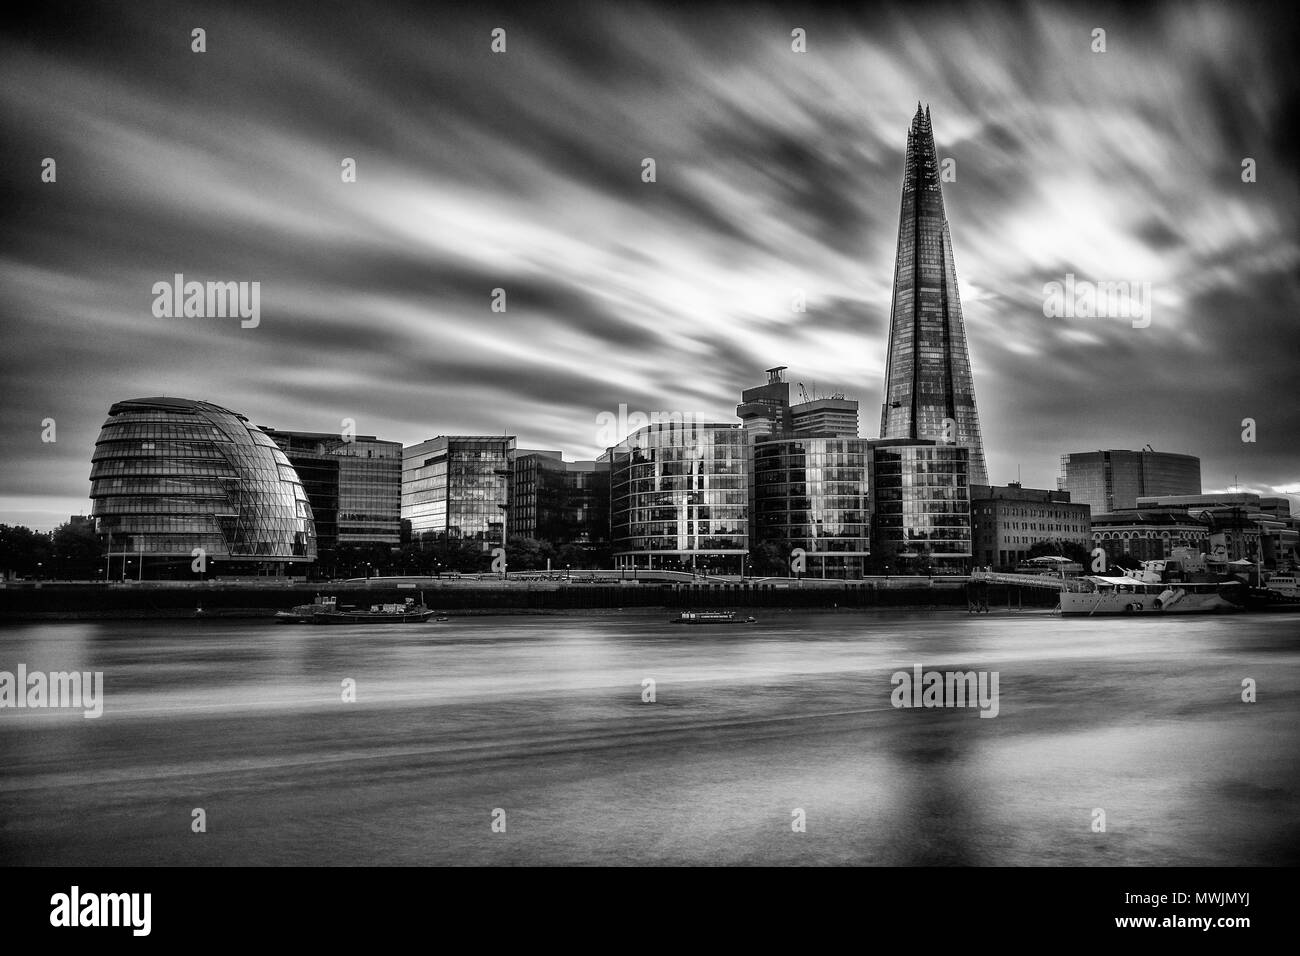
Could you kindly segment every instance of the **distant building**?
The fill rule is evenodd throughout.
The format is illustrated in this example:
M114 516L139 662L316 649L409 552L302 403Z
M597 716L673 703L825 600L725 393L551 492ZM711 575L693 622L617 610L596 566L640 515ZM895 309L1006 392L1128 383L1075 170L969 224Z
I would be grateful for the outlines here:
M784 380L783 374L787 367L779 366L767 370L768 380L766 384L742 390L742 400L736 410L737 417L741 419L743 430L751 442L770 434L785 435L793 430L789 396L789 383Z
M396 547L400 542L400 513L402 445L398 442L380 440L374 436L362 435L346 438L340 434L280 430L261 426L263 430L287 456L296 469L310 500L315 518L319 552L323 553L341 546L386 545Z
M754 512L752 526L755 546L774 543L787 561L796 548L804 550L805 572L809 577L858 578L864 573L864 560L870 554L867 441L854 437L793 437L763 439L753 446Z
M1260 531L1260 550L1254 560L1261 560L1265 568L1281 571L1295 570L1300 564L1300 519L1288 516L1283 517L1264 511L1254 520Z
M1142 508L1093 515L1091 519L1093 546L1105 550L1107 564L1134 567L1142 560L1171 558L1174 548L1187 548L1197 555L1211 551L1211 522L1202 514L1189 514L1186 509L1170 508Z
M246 417L208 402L160 397L115 402L96 442L91 471L92 516L107 547L107 578L188 578L216 574L284 574L316 559L316 538L310 501L293 466L277 445Z
M516 446L514 436L440 436L403 449L401 496L401 518L411 522L412 540L419 541L427 534L480 542L484 550L504 544L512 452Z
M837 394L828 398L814 399L790 407L792 431L795 435L843 437L857 439L859 434L858 402Z
M1136 502L1137 508L1161 508L1165 507L1201 510L1209 510L1241 508L1254 512L1261 511L1261 498L1257 493L1245 492L1232 492L1202 493L1198 491L1194 493L1162 494L1142 495Z
M1191 495L1164 495L1139 498L1138 510L1157 509L1182 513L1205 522L1209 528L1208 555L1213 560L1249 560L1271 569L1294 566L1300 539L1300 522L1290 516L1289 504L1286 499L1262 496L1249 492L1220 492Z
M1198 495L1201 491L1200 460L1194 456L1147 450L1142 451L1106 450L1066 454L1061 457L1061 473L1057 483L1058 489L1068 491L1074 503L1087 504L1095 515L1136 508L1140 497L1171 495Z
M707 571L740 574L749 549L749 472L752 444L740 425L698 422L667 422L643 427L609 449L603 457L610 465L611 538L615 567Z
M767 369L768 379L766 384L742 390L742 400L736 410L746 436L754 443L769 437L788 437L793 435L858 438L858 402L838 393L824 398L808 398L795 406L790 404L790 384L784 380L785 365Z
M972 485L970 490L972 519L973 563L978 566L1010 568L1023 562L1034 545L1042 542L1057 541L1076 544L1085 550L1092 549L1091 515L1088 505L1072 503L1069 492L1022 488L1017 482L1004 486Z
M1261 510L1277 518L1291 518L1290 502L1288 498L1271 496L1260 496L1259 506Z
M962 570L970 564L972 552L968 447L924 440L883 439L870 441L870 468L872 551L896 570L919 570L927 568Z

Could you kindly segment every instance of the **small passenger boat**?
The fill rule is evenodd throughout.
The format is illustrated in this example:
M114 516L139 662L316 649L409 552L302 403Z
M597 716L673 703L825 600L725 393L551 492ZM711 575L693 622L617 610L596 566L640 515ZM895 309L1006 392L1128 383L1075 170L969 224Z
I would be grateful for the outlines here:
M757 623L754 617L738 618L735 611L712 610L700 611L687 610L681 612L678 618L674 619L671 623L696 625L703 624L748 624Z

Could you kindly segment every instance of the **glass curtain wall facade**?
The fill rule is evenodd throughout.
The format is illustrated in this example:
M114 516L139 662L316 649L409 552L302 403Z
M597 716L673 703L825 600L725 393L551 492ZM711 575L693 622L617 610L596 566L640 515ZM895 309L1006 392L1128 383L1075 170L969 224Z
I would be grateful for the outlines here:
M607 545L609 540L609 464L590 461L564 462L560 452L522 452L514 459L507 534L546 541L557 547L569 544L581 546L588 551Z
M908 135L893 290L885 386L880 435L882 439L945 440L944 419L950 419L956 424L951 439L969 449L970 479L973 484L988 484L968 348L958 291L949 226L944 209L936 150L928 108L923 113L919 104Z
M338 516L338 544L343 545L379 544L394 547L400 544L400 499L402 450L399 442L357 439L336 450L340 464Z
M380 545L397 546L400 542L400 501L402 446L396 442L382 441L373 436L356 436L345 440L340 434L285 431L263 427L266 433L287 456L299 475L312 505L317 530L318 552L323 553L340 545Z
M441 436L404 449L402 473L401 518L410 521L412 538L416 540L428 533L481 542L485 550L504 544L506 515L509 498L511 459L515 445L514 436Z
M92 516L109 552L108 577L193 577L194 549L201 549L210 575L213 562L231 562L220 569L225 573L283 573L286 568L316 560L316 542L313 517L308 498L294 467L273 441L243 416L210 403L174 398L147 398L114 403L97 440L91 467ZM126 567L137 560L132 576Z
M520 452L512 463L511 498L508 519L508 535L548 541L556 545L568 537L568 524L565 520L565 507L567 500L566 464L562 459L562 452Z
M610 538L610 473L608 464L594 461L567 462L567 483L568 505L571 511L575 533L569 542L593 549L602 549L608 546Z
M298 474L312 507L316 530L318 559L325 555L336 547L338 540L338 510L340 479L340 465L338 460L326 455L296 452L287 447L279 436L268 431L269 435L285 453Z
M610 465L610 523L615 566L620 567L740 574L749 548L749 456L751 448L740 425L690 422L645 426L606 452Z
M872 442L871 468L873 545L883 559L893 563L893 570L922 570L926 568L961 570L969 564L972 554L968 451L964 446L927 442L881 442Z
M799 547L806 552L806 575L856 579L864 574L864 560L869 553L867 442L856 438L817 438L763 440L753 446L755 533L757 544L775 543L786 556Z
M1058 488L1069 492L1074 502L1088 504L1095 515L1136 508L1140 497L1172 495L1199 495L1201 491L1201 474L1199 458L1189 455L1141 450L1099 450L1091 452L1073 453L1062 456Z

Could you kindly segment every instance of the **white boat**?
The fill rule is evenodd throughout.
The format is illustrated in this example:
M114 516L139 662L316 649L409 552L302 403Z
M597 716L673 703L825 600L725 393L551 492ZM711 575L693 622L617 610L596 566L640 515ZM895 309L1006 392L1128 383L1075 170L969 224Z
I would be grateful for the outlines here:
M1081 589L1062 591L1060 597L1061 615L1153 615L1209 613L1239 610L1244 602L1246 588L1242 582L1215 582L1195 583L1179 582L1161 583L1145 581L1133 576L1111 577L1094 575L1080 578Z
M1277 592L1288 598L1300 598L1300 581L1294 573L1280 574L1275 573L1267 579L1264 586L1269 590Z

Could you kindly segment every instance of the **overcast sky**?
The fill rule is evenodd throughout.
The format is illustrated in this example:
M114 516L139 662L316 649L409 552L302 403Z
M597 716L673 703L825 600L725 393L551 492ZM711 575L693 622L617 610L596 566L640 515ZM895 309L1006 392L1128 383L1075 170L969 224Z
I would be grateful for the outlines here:
M595 457L602 412L680 410L731 422L740 391L785 364L791 381L860 400L862 437L877 437L906 130L918 100L930 106L939 156L955 160L956 180L943 185L992 482L1053 488L1063 452L1144 446L1201 456L1205 488L1300 492L1300 258L1296 15L1280 7L1181 3L1140 12L1068 6L901 7L895 12L826 15L792 8L572 7L547 15L363 4L254 11L231 6L134 3L110 7L57 4L5 29L0 46L3 237L0 241L0 371L6 412L0 419L0 522L47 528L89 509L89 455L112 401L160 394L209 400L277 428L335 432L350 417L360 432L410 444L441 434L515 434L521 445ZM189 280L260 281L260 324L244 329L237 318L154 317L152 287L179 272ZM1044 317L1044 285L1072 273L1079 280L1151 283L1149 328L1122 318ZM44 158L56 159L57 182L40 182ZM492 289L506 289L506 313L491 312ZM206 30L206 53L191 51L192 28ZM489 49L495 27L506 29L506 53ZM1245 417L1257 420L1257 442L1241 441ZM356 159L356 183L342 182L343 158ZM1258 182L1241 181L1245 157L1255 159ZM806 53L791 50L793 28L806 30ZM642 182L643 158L655 159L657 182ZM45 418L56 420L56 442L41 441ZM1093 52L1093 29L1104 28L1106 52ZM807 312L792 311L795 290L806 293Z

